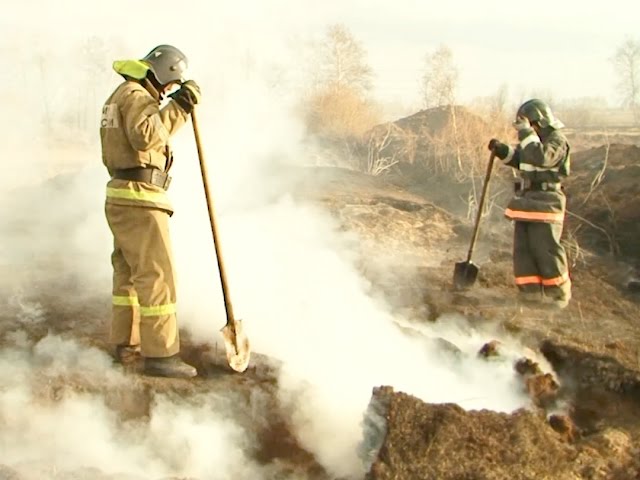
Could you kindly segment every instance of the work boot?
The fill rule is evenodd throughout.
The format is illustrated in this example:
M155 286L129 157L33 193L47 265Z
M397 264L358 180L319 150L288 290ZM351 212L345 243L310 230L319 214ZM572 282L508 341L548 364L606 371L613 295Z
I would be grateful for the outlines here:
M123 365L127 365L132 363L141 358L140 355L140 345L117 345L115 349L114 358L116 362Z
M522 306L531 307L535 308L541 304L543 300L542 292L518 292L517 300L518 304Z
M197 370L192 366L182 361L178 354L169 357L153 358L145 358L145 364L143 374L151 376L177 378L191 378L197 376Z
M550 304L552 308L560 310L565 308L569 305L569 300L567 299L552 299L551 304Z
M560 298L545 296L543 303L544 307L549 309L556 310L560 310L565 308L568 306L570 298Z

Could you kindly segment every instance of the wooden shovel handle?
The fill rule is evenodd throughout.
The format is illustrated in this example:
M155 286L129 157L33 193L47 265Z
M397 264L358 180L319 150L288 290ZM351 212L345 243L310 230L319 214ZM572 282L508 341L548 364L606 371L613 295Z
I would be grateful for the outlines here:
M234 319L233 310L228 288L228 284L217 230L213 198L210 191L206 164L199 131L197 117L195 107L191 113L191 117L199 160L207 206L210 222L214 245L222 289L227 319L227 325L233 323Z
M495 157L495 152L492 150L488 163L483 186L480 199L478 206L474 229L470 246L467 258L467 263L471 262L472 256L479 233L479 227L481 219L487 191L492 172L492 169Z

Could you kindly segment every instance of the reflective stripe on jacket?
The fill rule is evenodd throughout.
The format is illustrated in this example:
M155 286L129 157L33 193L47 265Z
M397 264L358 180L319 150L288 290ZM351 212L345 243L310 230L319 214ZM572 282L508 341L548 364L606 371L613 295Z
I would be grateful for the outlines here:
M129 206L130 205L162 209L173 214L173 208L166 192L160 187L151 184L117 179L113 179L108 182L106 192L106 202L115 205Z
M549 127L541 131L540 136L532 129L521 130L518 134L520 142L515 148L510 147L509 155L503 160L505 164L519 170L521 177L533 183L540 183L545 182L554 183L559 182L570 173L570 145L562 132Z
M569 173L570 153L570 146L565 136L559 131L549 127L540 131L540 136L532 129L521 130L518 134L520 142L515 148L510 147L509 155L503 160L505 164L518 170L521 177L534 184L549 183L558 183ZM520 195L512 199L505 211L505 216L510 219L520 221L530 222L563 223L565 214L566 198L562 190L552 191L527 190Z

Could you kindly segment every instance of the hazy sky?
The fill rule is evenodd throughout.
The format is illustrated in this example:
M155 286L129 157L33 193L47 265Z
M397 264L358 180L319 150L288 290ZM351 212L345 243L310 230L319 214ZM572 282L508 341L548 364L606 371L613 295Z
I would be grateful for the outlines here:
M628 37L640 39L640 3L636 0L611 0L604 2L564 0L534 2L449 0L440 2L413 0L329 0L322 2L307 0L239 0L128 2L121 0L100 2L27 0L6 7L0 20L0 45L4 51L20 52L26 63L40 48L64 49L66 45L97 35L120 41L129 48L122 55L142 55L157 43L174 43L188 53L196 70L209 61L205 52L219 53L231 44L246 44L245 51L261 57L279 56L286 41L318 36L328 23L344 23L367 50L369 61L376 74L376 94L383 100L419 104L419 79L424 69L424 56L444 43L451 48L460 71L459 98L463 101L494 94L503 83L508 84L510 93L516 100L531 93L552 94L554 98L599 96L615 101L615 79L609 59L617 47ZM224 75L224 64L216 67Z
M408 98L423 70L425 52L433 51L440 43L451 48L460 71L460 96L464 99L493 94L503 82L509 84L512 95L518 96L532 92L550 92L556 97L600 96L613 97L615 93L615 79L609 60L618 45L629 36L640 39L640 1L614 0L603 2L568 0L519 2L511 0L492 0L484 1L446 0L441 2L410 0L399 1L347 2L341 13L337 6L332 13L337 18L342 15L344 21L367 46L372 64L378 74L378 90L386 97Z

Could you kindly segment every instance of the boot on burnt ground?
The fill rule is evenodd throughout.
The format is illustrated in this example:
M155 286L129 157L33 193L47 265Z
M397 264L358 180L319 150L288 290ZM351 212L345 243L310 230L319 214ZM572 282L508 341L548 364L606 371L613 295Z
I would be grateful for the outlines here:
M554 310L561 310L567 307L571 299L571 293L570 289L565 289L564 291L560 291L555 294L549 294L545 293L543 300L543 308Z
M543 300L543 296L541 291L533 292L535 291L527 292L523 291L519 291L517 295L517 302L519 306L523 306L531 308L537 308L541 304Z
M172 356L156 358L149 357L145 358L143 374L150 376L176 378L191 378L197 376L197 370L192 366L182 361L178 354Z
M123 365L129 365L141 359L140 352L140 345L117 345L115 349L114 356L114 361Z
M569 303L569 299L561 298L545 297L542 307L549 310L561 310L567 307Z

